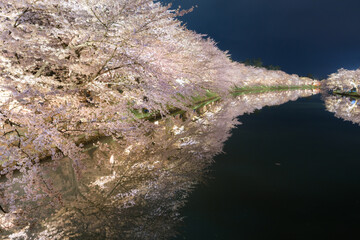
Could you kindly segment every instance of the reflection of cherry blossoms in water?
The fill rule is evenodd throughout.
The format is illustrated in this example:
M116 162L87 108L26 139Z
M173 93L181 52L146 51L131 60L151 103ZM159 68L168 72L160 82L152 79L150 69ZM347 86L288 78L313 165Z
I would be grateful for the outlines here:
M207 106L198 112L187 115L186 118L168 118L151 123L146 121L142 127L146 130L146 124L152 125L148 132L131 136L116 142L106 139L96 148L89 147L87 160L83 162L83 169L80 173L74 172L73 163L70 159L63 159L55 163L43 163L34 167L31 171L37 174L22 173L1 182L1 203L10 213L0 215L1 237L12 239L21 239L26 237L32 239L167 239L176 234L176 226L182 220L178 210L184 205L188 194L195 184L203 180L206 170L210 165L214 156L222 151L223 145L230 135L230 130L237 124L236 117L245 113L250 113L265 106L277 105L313 94L313 90L297 90L246 95L226 99L221 102Z
M325 103L327 111L334 113L336 118L340 118L347 121L350 121L356 124L360 124L360 103L359 99L348 97L336 95L329 95L324 98Z

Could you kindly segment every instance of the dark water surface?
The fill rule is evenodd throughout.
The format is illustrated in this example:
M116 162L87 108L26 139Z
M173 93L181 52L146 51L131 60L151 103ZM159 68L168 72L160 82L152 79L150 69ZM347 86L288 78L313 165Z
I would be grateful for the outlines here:
M137 142L129 140L114 141L108 138L101 139L101 143L87 146L80 174L76 172L71 158L63 158L56 161L43 162L27 172L14 174L13 178L2 178L0 182L4 188L1 206L9 213L0 213L0 239L83 239L160 240L177 239L211 240L216 239L269 240L360 239L360 160L358 156L360 129L360 104L358 100L334 95L315 95L319 90L290 90L237 95L209 105L187 116L163 119L150 124L153 128L147 136L141 133L135 135ZM243 124L236 127L236 116ZM227 153L218 155L222 150Z
M191 195L187 204L182 213L186 217L178 239L241 239L245 240L256 239L360 239L360 173L359 142L360 130L359 126L335 117L332 113L325 111L325 106L319 94L275 107L266 107L252 114L238 117L243 124L232 130L232 135L226 143L224 149L226 153L216 157L209 180L206 185L199 186Z

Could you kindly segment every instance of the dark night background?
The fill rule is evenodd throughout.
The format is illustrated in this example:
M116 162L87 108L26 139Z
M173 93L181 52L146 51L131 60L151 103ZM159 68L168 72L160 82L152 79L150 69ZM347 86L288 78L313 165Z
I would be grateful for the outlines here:
M185 9L197 5L195 10L180 19L186 23L188 28L199 33L207 34L217 42L220 49L229 51L233 60L240 61L251 59L261 58L265 65L279 65L283 71L304 76L310 73L320 79L326 78L329 74L336 72L338 68L355 69L360 66L360 32L358 26L360 22L360 1L356 0L161 0L166 3L172 2L175 9L179 4Z

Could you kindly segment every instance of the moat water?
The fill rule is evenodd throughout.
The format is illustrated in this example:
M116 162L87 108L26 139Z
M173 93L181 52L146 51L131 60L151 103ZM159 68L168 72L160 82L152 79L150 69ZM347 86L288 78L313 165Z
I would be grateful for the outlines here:
M225 153L216 157L209 176L210 180L205 185L199 185L190 196L188 203L182 211L185 219L179 235L176 239L240 239L244 240L263 239L285 240L296 239L359 239L360 209L360 165L359 146L360 126L349 121L334 117L334 113L327 111L320 94L278 106L264 108L252 114L237 117L243 124L232 130L232 135L225 144L224 149ZM352 108L347 114L356 115ZM349 103L356 104L354 99ZM343 107L349 109L350 104Z
M74 169L72 160L67 158L54 162L44 162L38 165L29 173L15 174L14 178L0 180L6 187L1 197L1 206L10 213L0 213L0 239L127 239L152 240L157 239L182 240L241 239L245 240L340 239L356 239L360 237L359 227L360 219L360 159L358 155L360 130L360 106L357 100L339 96L321 95L312 90L287 91L245 94L225 99L186 116L166 119L152 123L148 134L135 136L136 141L113 142L103 138L100 148L89 146L88 157L81 163L82 169Z

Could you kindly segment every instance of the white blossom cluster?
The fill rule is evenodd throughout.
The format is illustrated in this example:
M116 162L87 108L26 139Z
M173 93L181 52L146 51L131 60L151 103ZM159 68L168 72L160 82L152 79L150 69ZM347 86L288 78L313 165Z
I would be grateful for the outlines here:
M326 88L330 90L337 90L345 93L354 90L358 93L360 92L360 69L354 70L339 69L337 73L331 74L327 80L326 78L325 84Z

